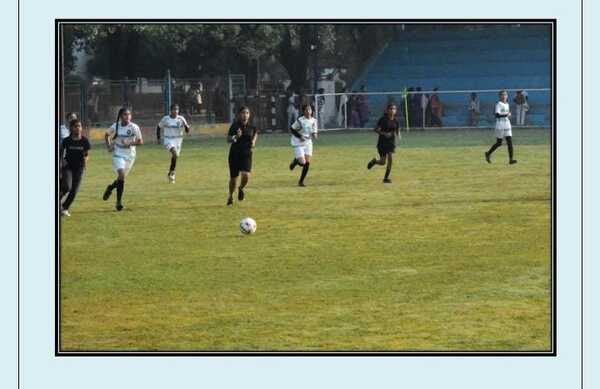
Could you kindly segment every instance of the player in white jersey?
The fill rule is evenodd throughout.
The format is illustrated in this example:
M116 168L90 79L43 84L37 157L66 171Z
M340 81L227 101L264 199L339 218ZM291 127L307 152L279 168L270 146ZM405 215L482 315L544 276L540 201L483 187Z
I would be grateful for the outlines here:
M487 162L491 164L491 155L496 149L502 145L503 138L505 139L508 147L509 160L509 164L515 164L518 162L513 157L512 131L511 127L510 118L511 117L510 108L508 102L508 92L505 90L501 90L499 94L500 100L496 103L494 112L496 119L495 130L496 142L488 151L484 153Z
M189 135L190 128L185 118L179 114L179 107L176 103L170 106L170 115L165 115L158 124L156 130L157 140L160 144L160 136L161 128L163 131L163 143L165 147L171 154L171 159L168 177L170 183L175 183L175 172L177 159L181 151L183 135L183 130Z
M105 135L105 142L108 151L113 153L112 164L117 176L116 180L107 186L102 198L107 201L116 187L117 193L116 209L120 212L123 208L122 201L122 196L124 191L125 179L134 164L136 156L136 146L143 145L143 140L140 127L131 121L132 114L130 109L126 108L121 108L118 113L117 121L108 129Z
M303 115L298 118L291 126L290 131L292 135L291 138L291 145L294 149L295 158L291 163L289 167L291 171L298 165L303 167L298 186L305 187L304 180L309 170L313 149L312 139L318 137L317 121L313 116L313 109L309 104L305 104L302 108Z

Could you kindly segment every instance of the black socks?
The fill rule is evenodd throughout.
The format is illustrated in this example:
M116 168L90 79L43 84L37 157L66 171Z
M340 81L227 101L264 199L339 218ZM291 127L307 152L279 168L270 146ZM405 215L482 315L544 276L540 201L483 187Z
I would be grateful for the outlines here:
M303 167L299 182L302 183L307 175L310 166L310 162L307 161L303 166Z
M118 181L115 181L117 192L117 203L121 204L122 197L124 190L124 181L116 180Z
M513 159L513 150L512 137L508 136L507 138L506 136L507 147L508 145L509 160L512 161Z
M502 141L501 139L497 139L496 143L493 145L492 146L488 152L488 154L492 154L496 149L502 145Z
M171 172L175 171L176 167L177 158L172 156L169 171Z

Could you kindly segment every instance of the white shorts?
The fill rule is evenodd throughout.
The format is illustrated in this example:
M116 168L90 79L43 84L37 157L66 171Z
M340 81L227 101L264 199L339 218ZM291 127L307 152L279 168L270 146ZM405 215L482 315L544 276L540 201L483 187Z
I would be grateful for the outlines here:
M296 146L294 146L294 151L295 157L296 159L303 158L306 156L312 156L313 148L312 142L308 142L304 145Z
M511 128L504 129L500 129L496 128L495 131L495 137L501 139L505 137L510 136L512 137L512 132Z
M124 175L127 176L134 165L135 159L129 159L117 156L113 156L112 162L113 166L113 170L117 173L119 169L124 171Z
M166 149L169 150L172 148L175 148L176 154L179 157L181 150L183 137L165 137L163 143Z

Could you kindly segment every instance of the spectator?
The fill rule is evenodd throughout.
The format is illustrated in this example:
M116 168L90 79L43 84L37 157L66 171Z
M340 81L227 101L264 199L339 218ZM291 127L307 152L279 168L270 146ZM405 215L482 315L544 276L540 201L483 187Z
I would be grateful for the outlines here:
M325 92L323 88L319 88L318 90L317 103L317 116L316 114L317 123L319 123L319 125L323 126L322 119L322 114L324 107L326 99L323 95Z
M515 108L517 118L516 119L516 125L520 126L525 125L525 119L526 113L529 108L528 103L527 92L522 90L518 90L515 97L513 100L516 105L516 110Z
M427 111L429 100L428 95L425 93L419 93L419 101L418 99L419 105L419 123L417 123L417 126L424 127L428 126L430 122L430 115L428 115ZM417 90L420 92L422 88L418 87Z
M299 116L298 107L298 96L295 91L291 90L291 94L288 94L288 100L287 110L288 120L288 124L287 128L290 128L293 123L297 120Z
M433 88L434 93L432 95L430 99L431 113L431 125L434 127L442 127L443 105L439 97L437 92L439 88Z
M70 136L70 123L78 118L77 114L74 112L68 112L65 117L66 119L65 123L64 123L60 125L59 140L59 144L63 144L62 143L63 140Z
M415 105L416 96L414 92L416 88L410 87L409 87L407 91L408 106L409 122L409 126L411 127L415 127L416 119L417 118L418 106Z
M192 108L193 106L192 112L194 112L198 114L201 112L203 101L202 97L203 89L203 85L201 81L199 81L195 89L193 90L192 95Z
M360 94L362 95L357 96L358 106L358 112L360 120L360 126L361 128L365 126L369 119L369 115L368 96ZM361 92L366 92L367 90L365 85L361 85Z
M471 93L471 94L468 108L470 116L469 121L469 125L472 126L477 126L479 122L480 108L480 101L478 96L476 92Z
M347 102L348 104L348 96L346 93L346 88L342 88L340 98L338 109L337 120L338 127L341 127L346 124L346 120L348 109Z

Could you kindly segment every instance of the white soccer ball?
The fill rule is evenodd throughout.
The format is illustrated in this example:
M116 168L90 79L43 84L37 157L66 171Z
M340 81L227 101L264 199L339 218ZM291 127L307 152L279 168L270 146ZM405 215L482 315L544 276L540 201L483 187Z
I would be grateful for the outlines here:
M250 217L246 217L240 221L240 229L243 234L252 234L256 231L257 227L256 221Z

